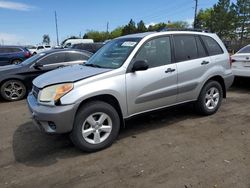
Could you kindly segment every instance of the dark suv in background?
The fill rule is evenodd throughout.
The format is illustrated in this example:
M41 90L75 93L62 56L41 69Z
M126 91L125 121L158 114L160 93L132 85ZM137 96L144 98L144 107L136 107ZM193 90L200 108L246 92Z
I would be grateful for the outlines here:
M72 45L72 47L70 48L74 49L78 49L88 51L92 53L96 53L100 48L104 46L104 43L78 43L80 44L76 44Z
M18 64L20 63L31 56L31 54L27 48L20 46L0 46L0 66L2 66L12 64Z

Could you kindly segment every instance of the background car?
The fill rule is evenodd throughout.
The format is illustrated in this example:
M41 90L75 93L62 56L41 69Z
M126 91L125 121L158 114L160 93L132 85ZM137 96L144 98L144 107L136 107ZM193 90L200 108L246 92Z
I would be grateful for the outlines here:
M233 64L232 69L235 76L244 77L250 77L250 45L249 45L247 46L246 46L240 50L235 54L231 56Z
M33 56L34 55L40 53L44 51L52 49L51 48L51 46L49 45L39 45L39 46L31 48L29 48L29 50Z
M72 45L72 48L75 49L79 49L88 51L92 53L96 53L100 48L104 46L104 43L79 43L81 44L76 44Z
M41 53L36 55L17 65L11 65L0 68L0 94L2 98L8 101L14 101L19 100L25 97L27 93L32 87L32 80L38 76L44 73L57 68L75 64L80 64L85 62L91 57L92 53L85 51L70 49L65 50L65 49L52 50Z
M20 46L0 46L0 66L8 65L13 64L18 64L20 63L31 56L31 54L27 48Z

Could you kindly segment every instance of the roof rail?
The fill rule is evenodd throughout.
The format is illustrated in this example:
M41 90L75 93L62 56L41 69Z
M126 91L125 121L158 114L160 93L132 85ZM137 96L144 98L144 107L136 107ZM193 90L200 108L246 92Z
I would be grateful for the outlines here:
M160 30L157 32L171 31L192 31L197 32L210 33L210 31L208 30L199 29L189 28L164 28Z

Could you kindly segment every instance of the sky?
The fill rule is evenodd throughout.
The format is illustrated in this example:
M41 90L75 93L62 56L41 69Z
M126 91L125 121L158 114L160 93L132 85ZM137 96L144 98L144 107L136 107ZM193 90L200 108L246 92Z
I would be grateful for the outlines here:
M51 39L52 45L56 45L56 38L55 19L54 15L56 10L58 19L59 41L61 41L68 37L73 35L78 36L83 35L89 30L106 31L107 26L107 22L109 22L109 31L110 31L119 26L126 25L131 18L137 23L142 19L146 25L162 22L183 20L191 23L193 22L195 1L193 0L0 0L0 44L11 45L27 45L29 44L36 45L42 42L42 36L48 33ZM198 7L199 9L212 7L218 0L199 0Z

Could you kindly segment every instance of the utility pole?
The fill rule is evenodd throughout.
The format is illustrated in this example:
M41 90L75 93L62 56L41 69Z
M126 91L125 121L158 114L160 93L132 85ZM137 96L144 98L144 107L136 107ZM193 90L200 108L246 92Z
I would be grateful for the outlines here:
M198 0L195 0L195 8L194 21L194 26L193 24L194 30L196 28L197 24L197 16L198 4Z
M109 22L107 22L107 29L106 31L108 34L109 30Z
M57 14L55 10L55 20L56 30L57 42L57 46L59 46L59 40L58 35L58 31L57 18Z

